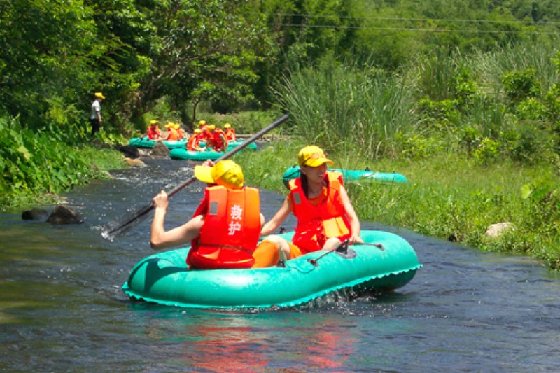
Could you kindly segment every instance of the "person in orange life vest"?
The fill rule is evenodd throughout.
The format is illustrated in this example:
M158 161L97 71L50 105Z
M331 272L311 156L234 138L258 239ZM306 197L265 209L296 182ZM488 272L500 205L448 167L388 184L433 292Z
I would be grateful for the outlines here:
M204 132L206 144L206 147L211 149L216 150L215 137L214 135L215 125L210 124L204 126Z
M298 157L301 176L290 181L289 186L290 191L279 210L269 222L262 227L261 234L268 235L280 226L292 211L297 221L293 241L291 245L284 239L274 235L266 239L275 242L286 256L290 259L309 252L320 250L334 250L347 238L351 244L364 243L360 236L360 223L344 187L341 174L327 171L327 164L333 164L331 160L326 157L322 149L316 146L306 146L300 150Z
M179 126L176 124L172 122L168 122L164 127L168 128L168 132L166 140L169 141L176 141L181 140L181 136L178 130Z
M151 226L150 246L154 248L163 248L191 242L191 249L186 260L189 267L198 269L257 268L272 266L278 263L279 253L276 243L266 240L258 244L261 227L265 220L260 211L260 201L258 189L244 186L244 177L240 166L231 160L222 160L213 165L211 161L195 168L195 177L208 185L205 190L203 198L190 220L184 224L168 231L164 230L164 219L168 205L168 195L163 191L154 197L153 201L155 208L154 219Z
M212 140L213 146L216 151L223 152L227 147L227 138L226 140L225 134L223 130L215 127L212 132Z
M203 133L206 132L207 128L206 129L207 125L207 122L204 120L199 120L198 124L198 128L201 129L201 130Z
M179 136L180 141L186 137L186 133L185 132L179 123L175 123L174 129L175 128Z
M224 128L224 132L227 142L234 141L236 140L236 136L234 128L233 129L230 123L225 123Z
M153 140L157 140L161 139L161 132L159 128L159 123L157 120L154 119L150 120L149 125L147 129L147 135L148 139Z
M199 128L195 129L193 134L189 137L187 144L187 150L194 151L199 151L203 149L200 145L201 141L203 141L205 137L201 130Z

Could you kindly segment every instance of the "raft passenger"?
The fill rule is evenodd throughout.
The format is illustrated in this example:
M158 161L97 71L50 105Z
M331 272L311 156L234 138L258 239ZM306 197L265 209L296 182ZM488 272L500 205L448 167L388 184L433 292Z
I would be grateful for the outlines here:
M291 259L310 252L321 250L335 250L344 241L348 239L350 244L363 243L360 233L360 223L343 184L341 173L327 171L327 164L334 164L331 160L326 157L322 149L316 146L306 146L299 151L298 158L300 169L300 177L289 181L289 194L274 217L263 226L261 235L269 235L281 225L291 212L296 218L297 222L292 245L279 236L273 235L266 239L276 243L285 255Z
M166 140L169 141L176 141L181 140L181 136L178 130L179 126L173 122L169 121L165 126L168 130L168 132Z
M201 129L197 128L198 129L195 129L193 134L189 137L186 147L187 147L187 150L194 151L198 151L203 150L203 146L202 148L201 143L205 139L205 135L203 134Z
M155 209L154 217L151 227L150 246L156 249L185 244L191 241L191 249L186 260L190 268L203 269L254 268L273 266L279 261L279 252L275 243L266 240L257 246L264 218L260 212L260 199L258 190L244 185L244 177L241 167L232 160L223 160L210 167L211 161L195 168L195 178L208 184L204 192L204 196L190 220L184 224L168 231L164 230L164 220L168 205L168 195L163 191L153 198Z
M221 152L225 151L227 147L227 142L228 142L224 132L222 129L214 126L214 127L211 133L212 135L212 141L213 147L216 151Z
M153 140L157 140L161 139L161 133L158 120L153 119L149 121L149 125L147 129L147 135L148 139Z
M236 140L236 136L234 128L232 127L230 123L225 123L224 128L224 135L228 143L229 142L234 141Z

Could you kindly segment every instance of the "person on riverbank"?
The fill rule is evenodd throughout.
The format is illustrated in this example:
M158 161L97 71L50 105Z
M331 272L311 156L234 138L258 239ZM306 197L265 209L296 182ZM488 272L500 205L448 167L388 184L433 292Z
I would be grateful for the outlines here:
M102 123L101 108L101 101L105 99L105 96L100 92L94 92L94 99L91 105L91 113L90 117L91 131L92 136L99 132Z
M261 234L267 236L277 229L292 212L297 220L296 227L292 245L284 239L275 235L268 236L267 240L275 242L285 255L292 259L300 255L319 250L335 250L343 241L348 240L350 244L363 243L360 234L360 223L343 184L342 175L336 172L329 172L326 166L334 163L326 157L322 149L316 146L306 146L299 151L298 158L300 169L300 177L289 181L289 193L275 216L262 227Z
M266 240L257 246L264 218L260 212L260 198L258 189L245 186L242 168L232 160L221 160L214 165L209 161L195 168L195 178L207 184L203 198L190 220L184 224L168 231L164 230L164 220L168 205L168 195L163 191L154 197L155 214L151 227L150 246L158 249L192 242L186 261L190 268L202 269L257 268L272 266L279 262L279 253L276 243Z
M150 120L149 125L147 129L147 135L148 139L153 140L160 140L161 138L161 132L159 126L159 121L155 119L151 119L153 120Z

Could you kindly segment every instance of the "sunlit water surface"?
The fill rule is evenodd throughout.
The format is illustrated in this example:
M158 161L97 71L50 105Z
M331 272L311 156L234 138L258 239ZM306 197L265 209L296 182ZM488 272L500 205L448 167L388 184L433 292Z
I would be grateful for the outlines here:
M349 301L333 296L296 309L262 312L242 312L183 309L129 301L119 289L134 263L152 252L148 244L149 219L112 242L101 238L101 230L109 221L120 221L124 213L145 205L159 189L169 190L192 176L192 165L180 161L148 160L149 168L115 171L113 180L96 182L67 195L69 204L83 215L85 223L81 225L54 226L41 222L22 221L19 214L0 214L1 233L0 270L0 370L12 372L176 372L191 371L210 372L259 371L308 372L448 372L452 371L507 372L560 372L560 279L537 263L525 258L489 254L401 230L365 223L363 228L391 230L403 236L412 244L424 266L410 283L392 294ZM195 183L173 197L167 217L168 228L185 221L193 211L201 195L203 184ZM269 219L282 202L282 195L263 192L263 213ZM288 221L287 228L293 227L293 219Z

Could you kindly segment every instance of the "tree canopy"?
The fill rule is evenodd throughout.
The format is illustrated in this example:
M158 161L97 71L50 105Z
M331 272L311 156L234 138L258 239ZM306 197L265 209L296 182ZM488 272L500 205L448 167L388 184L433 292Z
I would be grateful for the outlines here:
M250 107L262 108L272 104L270 87L283 74L296 66L310 66L324 63L373 64L381 69L395 70L422 54L459 50L466 52L525 43L556 43L559 34L560 8L554 0L470 0L459 2L437 0L420 2L411 0L196 0L192 1L176 0L14 0L0 2L0 114L20 117L20 123L32 129L41 129L73 123L85 123L92 92L104 92L113 130L122 131L128 123L141 123L140 117L164 97L185 123L194 119L199 102L208 102L215 111L224 112Z

